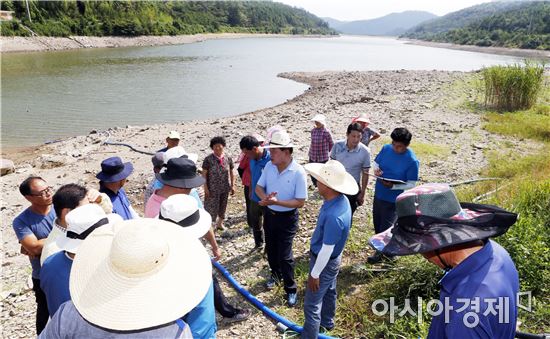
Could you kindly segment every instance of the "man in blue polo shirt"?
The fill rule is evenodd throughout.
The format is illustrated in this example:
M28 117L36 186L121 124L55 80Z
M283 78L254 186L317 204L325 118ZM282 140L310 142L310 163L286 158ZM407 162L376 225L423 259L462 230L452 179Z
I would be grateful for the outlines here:
M324 201L319 214L317 225L312 236L310 248L310 270L304 302L304 311L305 321L301 338L317 338L320 326L329 330L334 327L334 319L336 307L336 279L339 271L343 249L349 234L351 223L351 207L345 194L353 195L357 193L358 187L353 177L349 174L341 163L335 160L329 160L326 164L312 163L305 165L305 170L317 180L317 188Z
M271 273L271 277L266 284L267 288L272 288L282 278L284 282L284 287L287 294L287 301L289 306L294 306L297 301L297 287L294 278L294 260L292 250L293 239L297 231L299 215L298 208L302 208L307 197L307 179L305 171L292 157L293 145L286 131L280 130L273 133L268 147L271 151L271 162L267 163L255 188L257 196L261 199L258 205L267 207L265 213L264 226L266 242L266 251Z
M244 136L240 142L240 147L242 151L250 160L250 164L251 182L249 216L250 227L252 228L256 249L262 249L264 241L262 227L263 229L264 208L258 204L261 200L255 192L255 188L266 165L271 159L269 150L262 147L260 142L255 136Z
M330 158L338 161L343 164L347 172L353 176L357 185L360 189L356 194L347 196L351 206L352 216L359 205L363 205L368 182L369 174L368 172L371 166L371 158L370 149L361 142L363 127L358 123L353 123L347 126L346 139L338 141L334 144L331 153Z
M428 334L428 339L453 338L489 338L510 339L515 337L517 314L516 299L519 288L518 273L512 260L504 248L488 238L502 235L517 221L517 215L494 206L469 203L459 203L453 192L447 184L425 184L406 191L397 197L396 204L398 218L393 227L372 237L369 242L375 249L388 256L421 254L431 263L445 270L446 274L440 281L441 290L438 308L441 312L433 317Z
M52 204L53 189L40 177L32 176L23 181L19 187L20 192L31 205L15 218L13 222L13 229L21 245L21 252L29 257L32 268L32 278L37 306L36 317L36 326L37 334L40 334L46 325L49 316L46 298L40 286L40 257L45 240L51 231L56 217Z
M377 179L373 204L373 222L376 233L381 233L390 227L396 220L396 206L395 202L398 195L407 189L413 188L418 180L419 176L419 162L414 153L409 147L413 135L405 128L397 128L392 131L391 135L392 143L384 145L376 157L374 164L374 172L375 176L391 179L396 179L405 182L405 184L395 184L387 180ZM372 256L368 257L367 263L374 264L379 262L384 258L378 251Z

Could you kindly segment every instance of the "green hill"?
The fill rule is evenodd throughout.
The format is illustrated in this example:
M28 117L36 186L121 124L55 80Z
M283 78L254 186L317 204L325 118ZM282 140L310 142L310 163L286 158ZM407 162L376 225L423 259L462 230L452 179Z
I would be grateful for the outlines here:
M527 2L501 2L489 3L475 6L451 13L440 18L419 25L406 32L402 37L431 41L469 45L550 50L550 1L529 1Z
M306 34L336 34L325 21L304 10L269 1L211 1L205 2L197 1L42 1L30 0L29 4L32 23L27 16L27 9L24 1L1 1L0 9L14 11L16 20L1 23L1 35L6 36L27 36L31 34L23 25L44 36L67 36L72 35L99 36L169 35L227 32Z

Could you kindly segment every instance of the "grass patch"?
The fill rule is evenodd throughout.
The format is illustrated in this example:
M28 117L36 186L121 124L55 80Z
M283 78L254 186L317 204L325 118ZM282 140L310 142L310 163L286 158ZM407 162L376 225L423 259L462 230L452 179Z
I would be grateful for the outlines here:
M497 205L519 214L519 219L506 234L496 239L510 254L519 272L521 291L531 291L534 303L532 312L519 309L519 320L522 324L520 330L524 332L541 333L550 328L550 238L547 233L550 222L550 151L550 120L547 101L550 96L550 89L546 86L542 91L540 103L530 109L521 112L500 114L487 113L485 117L486 123L484 128L491 132L543 143L537 153L524 156L513 151L507 150L494 151L487 154L489 164L482 173L486 176L504 178L499 183L485 182L458 190L457 193L461 201L470 201L475 197L498 188L497 192L481 202Z
M493 66L483 69L481 73L484 84L485 104L487 107L491 107L499 111L514 111L522 109L529 109L536 103L538 95L543 86L544 74L544 64L526 61L524 64L518 64L503 66Z

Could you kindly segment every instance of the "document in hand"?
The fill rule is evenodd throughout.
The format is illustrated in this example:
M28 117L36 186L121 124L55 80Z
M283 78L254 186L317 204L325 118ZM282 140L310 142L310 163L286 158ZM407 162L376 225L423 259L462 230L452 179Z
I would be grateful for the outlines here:
M374 174L374 178L378 179L383 180L394 183L395 184L406 184L406 182L401 180L396 179L392 179L383 177L375 176Z

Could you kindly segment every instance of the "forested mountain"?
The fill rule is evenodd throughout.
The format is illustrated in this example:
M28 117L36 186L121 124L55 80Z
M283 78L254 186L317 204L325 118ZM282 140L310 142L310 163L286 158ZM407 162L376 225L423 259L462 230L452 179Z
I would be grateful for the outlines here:
M467 8L444 16L419 25L406 32L403 37L432 41L471 45L550 50L550 1L517 1L515 2L492 2Z
M376 19L352 21L340 21L330 18L323 18L328 22L330 27L344 34L367 35L375 35L396 36L402 34L412 27L427 20L435 18L437 16L431 13L423 11L407 11L399 13L392 13Z
M28 19L25 1L0 1L1 10L15 11L16 21L2 21L1 34L6 36L13 35L31 35L24 25L41 36L67 36L72 35L103 36L171 35L216 32L282 33L295 34L336 34L326 22L305 10L270 1L98 1L43 1L29 0L31 20Z

